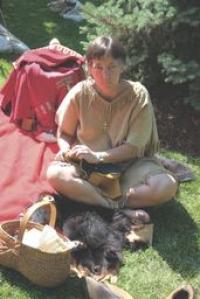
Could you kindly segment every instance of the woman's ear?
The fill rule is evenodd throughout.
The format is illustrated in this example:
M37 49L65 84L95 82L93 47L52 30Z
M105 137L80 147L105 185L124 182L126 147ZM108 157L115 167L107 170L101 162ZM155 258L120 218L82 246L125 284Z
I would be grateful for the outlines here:
M88 62L86 66L87 72L88 75L92 77L92 61L91 61L89 62Z

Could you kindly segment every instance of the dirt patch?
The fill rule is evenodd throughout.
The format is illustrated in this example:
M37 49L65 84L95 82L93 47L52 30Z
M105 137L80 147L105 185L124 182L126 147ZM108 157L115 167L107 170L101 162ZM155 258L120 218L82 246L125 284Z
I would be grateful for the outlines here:
M179 93L177 96L176 92L171 91L170 93L163 89L161 91L157 91L152 98L156 116L159 134L160 139L162 148L173 150L176 150L182 153L195 157L200 157L200 111L198 112L193 109L189 106L183 105Z

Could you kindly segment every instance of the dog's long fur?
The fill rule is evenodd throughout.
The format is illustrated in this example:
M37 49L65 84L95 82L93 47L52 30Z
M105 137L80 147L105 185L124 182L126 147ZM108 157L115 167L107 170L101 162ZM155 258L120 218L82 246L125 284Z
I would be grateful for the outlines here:
M97 212L93 211L89 211L78 214L80 215L71 216L65 220L63 227L63 233L67 236L72 240L78 240L82 241L85 247L81 249L81 248L73 252L73 256L77 262L83 266L88 268L92 273L99 273L110 269L117 268L122 262L122 249L124 245L125 240L122 232L112 229L112 225L100 216Z
M81 246L72 252L72 256L77 264L87 268L92 274L100 274L103 272L108 272L111 270L117 270L122 263L122 251L126 243L126 235L131 229L133 222L132 213L125 210L117 211L113 211L101 208L97 208L64 199L56 195L56 205L58 212L58 224L63 231L63 234L72 240L78 240L82 242L83 246ZM47 223L48 215L47 210L41 209L33 216L32 220L36 222ZM132 249L137 249L137 247L132 246Z

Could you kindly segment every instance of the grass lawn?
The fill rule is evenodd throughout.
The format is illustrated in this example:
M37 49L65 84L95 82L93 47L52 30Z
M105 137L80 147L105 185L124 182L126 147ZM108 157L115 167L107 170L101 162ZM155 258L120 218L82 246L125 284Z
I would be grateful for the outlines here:
M200 159L194 158L172 151L165 151L164 154L169 157L185 163L192 168L196 175L195 181L182 184L180 188L180 193L177 199L159 207L153 208L151 212L152 220L155 225L153 247L144 251L140 251L133 253L129 251L124 251L124 264L121 268L118 278L117 285L122 287L131 293L135 299L164 299L175 288L184 283L190 283L195 287L199 294L196 298L200 298L200 178ZM56 14L48 10L47 6L48 0L19 0L11 0L7 1L3 1L4 13L9 30L24 42L31 48L35 48L45 46L51 38L56 37L64 44L82 53L80 42L84 37L79 34L79 24L63 19ZM0 299L44 299L48 298L55 299L84 299L81 290L79 279L70 277L64 285L52 290L40 288L32 285L18 273L4 268L0 268ZM4 55L0 56L0 64L1 68L0 77L0 87L3 83L11 68L11 62L15 59L15 55Z

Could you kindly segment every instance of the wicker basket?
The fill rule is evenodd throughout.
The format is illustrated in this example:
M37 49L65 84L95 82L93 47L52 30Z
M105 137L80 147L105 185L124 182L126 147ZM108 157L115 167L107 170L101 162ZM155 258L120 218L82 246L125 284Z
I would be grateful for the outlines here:
M64 282L70 272L70 250L66 250L58 253L47 253L24 244L22 242L23 235L26 229L36 228L42 230L44 226L40 224L29 221L32 214L39 208L43 206L49 206L50 210L50 216L49 225L53 227L55 226L56 213L56 209L51 197L46 195L42 201L38 202L28 209L24 216L20 220L4 222L0 224L0 264L9 268L14 269L20 272L34 284L45 287L54 287ZM60 234L59 237L66 238Z

